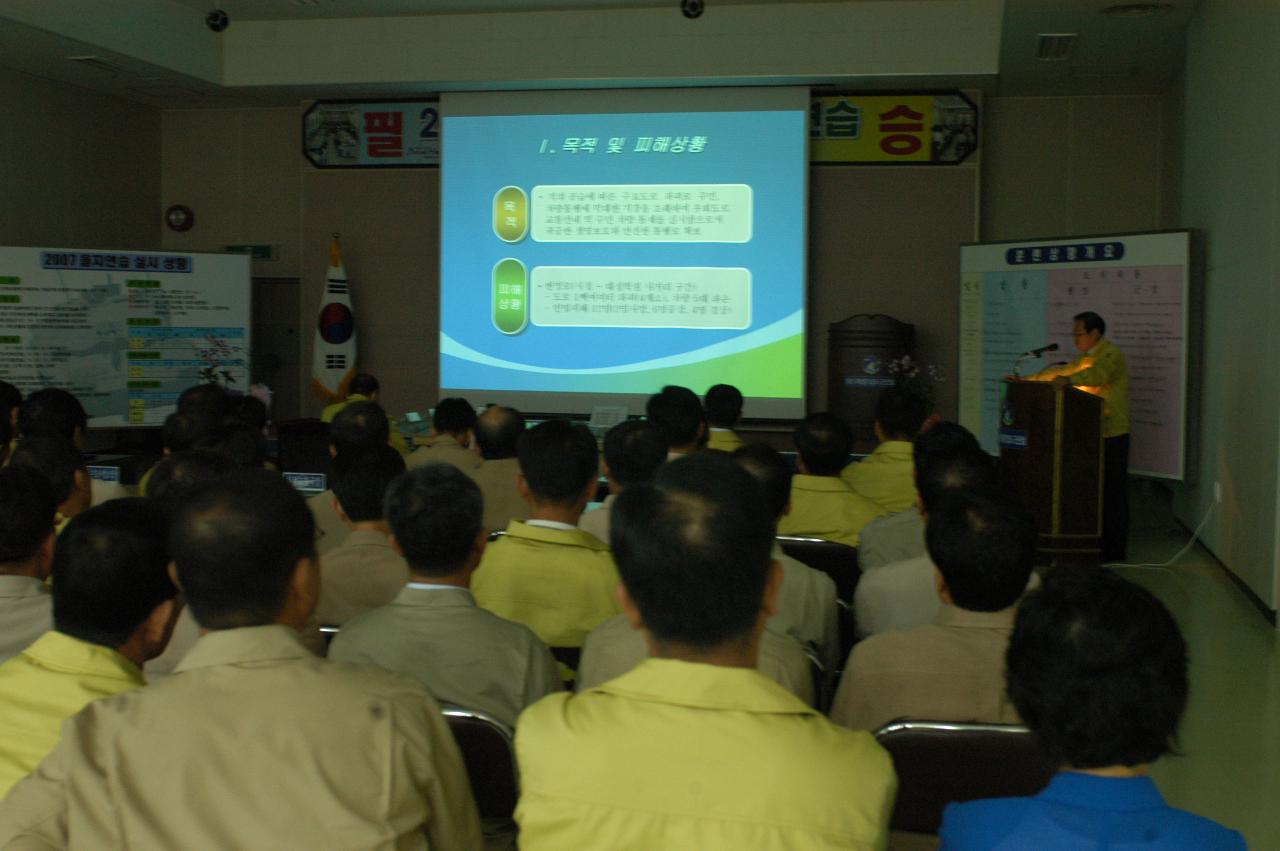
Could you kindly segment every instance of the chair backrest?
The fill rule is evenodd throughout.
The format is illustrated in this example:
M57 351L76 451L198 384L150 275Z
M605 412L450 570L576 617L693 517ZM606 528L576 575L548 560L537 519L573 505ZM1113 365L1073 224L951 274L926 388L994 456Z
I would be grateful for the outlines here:
M1024 726L922 721L900 721L889 723L875 732L876 739L892 756L899 781L899 790L890 824L891 830L930 834L937 833L945 804L986 798L1034 795L1043 789L1056 771L1056 767L1044 753L1031 732Z
M333 640L340 631L340 626L336 625L319 625L319 631L324 641L326 648L330 646Z
M851 603L861 573L858 562L858 548L818 538L778 535L776 540L785 554L810 567L828 574L835 582L839 599Z
M483 821L498 820L512 820L518 797L518 779L516 771L512 729L486 713L450 705L442 705L442 711L460 749L480 816Z

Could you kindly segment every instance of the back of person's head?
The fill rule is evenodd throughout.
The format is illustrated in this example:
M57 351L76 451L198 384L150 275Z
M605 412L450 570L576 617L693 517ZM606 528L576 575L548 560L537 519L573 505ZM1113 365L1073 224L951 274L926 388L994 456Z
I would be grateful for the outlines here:
M599 477L599 453L594 436L585 426L560 419L551 419L523 432L518 441L518 460L521 473L535 499L549 504L571 504L580 497L590 482L594 482Z
M837 476L847 464L853 444L853 435L850 426L841 418L827 411L808 415L794 431L794 440L797 451L809 474L817 476Z
M383 519L383 499L388 487L405 469L405 462L399 451L386 444L361 450L342 451L333 459L331 481L332 490L348 519L354 522L376 521Z
M1034 520L1028 511L1012 500L988 495L956 495L945 500L929 513L926 528L926 545L930 558L944 578L953 603L961 608L973 611L995 612L1013 605L1025 589L1032 573L1038 537Z
M10 419L14 410L19 408L23 400L23 396L20 390L14 385L4 380L0 380L0 417L6 420Z
M976 437L966 428L954 422L948 421L940 421L916 437L913 444L913 458L914 466L917 471L928 466L934 459L951 457L969 451L981 451L980 445Z
M5 572L6 567L19 567L30 561L53 531L57 506L52 487L44 476L34 470L11 466L0 470L0 572Z
M32 470L42 475L51 486L56 503L60 506L71 496L77 485L76 476L85 470L83 455L68 438L49 434L38 434L30 437L24 436L18 443L11 460L11 466Z
M1079 769L1143 765L1175 750L1177 732L1188 698L1187 649L1178 626L1166 608L1153 594L1101 567L1058 568L1020 602L1006 658L1009 699L1056 763Z
M269 421L269 413L266 403L261 399L255 396L245 394L230 397L228 419L229 426L234 429L242 428L262 433Z
M237 426L229 429L219 447L239 467L261 467L268 459L268 446L266 437L260 429Z
M348 395L359 395L369 398L380 390L380 384L377 378L369 373L359 373L353 377L348 386Z
M875 418L887 440L909 441L914 440L928 416L927 402L917 394L901 389L895 388L884 391L877 400Z
M390 424L385 412L377 403L369 401L357 401L346 406L336 414L329 427L329 443L339 453L354 449L366 449L387 444L390 437Z
M603 455L611 478L622 488L650 480L658 468L665 462L669 448L658 428L652 422L641 420L629 420L618 424L606 433L603 443Z
M482 529L483 505L481 492L473 480L451 464L431 464L408 471L393 482L385 496L385 514L393 535L412 571L427 576L447 576L464 567Z
M527 427L522 413L513 408L495 405L488 408L478 417L474 429L474 438L481 452L482 457L488 460L495 460L516 457L518 439Z
M651 396L646 403L646 416L658 429L665 442L673 449L689 446L697 442L704 419L704 413L700 400L689 388L675 385L667 385L658 393Z
M175 516L170 537L172 555L182 589L197 622L209 630L273 623L281 613L288 596L289 584L300 559L314 557L314 520L301 495L280 476L261 469L244 469L212 481L184 501Z
M52 569L52 607L55 630L87 642L113 647L122 645L158 604L175 597L178 592L168 575L168 518L161 506L146 498L122 498L88 509L72 519L57 540Z
M162 425L161 431L162 445L171 453L181 452L194 448L201 436L196 421L188 415L175 412L167 416Z
M660 642L705 649L748 636L758 619L771 563L774 521L765 508L765 500L754 477L728 457L711 453L678 459L662 467L651 482L626 489L618 496L610 520L610 543L622 582L652 635Z
M727 384L717 384L708 389L704 398L706 417L709 425L720 428L731 428L736 425L742 414L743 400L742 394L735 386Z
M180 394L177 404L177 412L186 415L192 420L195 436L192 446L209 447L219 444L223 439L226 433L231 410L231 397L222 386L214 383L204 383L190 386Z
M208 449L190 449L168 455L156 464L148 479L145 496L155 501L171 515L185 499L209 482L228 474L238 467L236 463L223 451Z
M1087 333L1095 330L1104 335L1106 331L1106 322L1100 315L1092 311L1085 311L1073 316L1073 321L1078 321L1082 323L1083 330Z
M732 455L733 460L751 474L757 481L762 489L768 510L775 519L781 517L789 504L793 471L790 465L777 450L767 444L757 443L743 446L737 449Z
M433 412L433 427L438 434L448 434L456 436L473 429L476 425L477 417L475 410L466 399L459 397L448 397L438 401Z
M73 442L77 431L83 432L87 424L87 414L77 398L63 388L43 388L30 394L22 403L19 412L19 431L22 436L55 436Z
M952 495L978 495L995 493L997 489L996 467L993 459L983 451L973 449L948 456L932 455L925 467L916 469L916 484L922 507L926 513L932 513L939 502Z

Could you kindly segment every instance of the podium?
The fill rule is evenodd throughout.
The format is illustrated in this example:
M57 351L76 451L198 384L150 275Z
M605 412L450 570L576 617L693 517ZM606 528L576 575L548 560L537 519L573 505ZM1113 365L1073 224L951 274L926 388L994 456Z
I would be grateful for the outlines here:
M1097 562L1100 558L1103 473L1103 398L1072 387L1056 387L1052 382L1006 381L999 436L1002 478L1033 515L1039 530L1039 554L1044 563Z

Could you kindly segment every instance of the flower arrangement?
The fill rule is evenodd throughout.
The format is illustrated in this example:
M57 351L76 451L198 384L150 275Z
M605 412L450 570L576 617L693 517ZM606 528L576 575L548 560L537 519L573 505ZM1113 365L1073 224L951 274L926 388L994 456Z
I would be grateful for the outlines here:
M908 354L886 362L886 372L893 377L898 388L918 396L926 402L929 410L935 409L937 385L945 382L945 377L936 365L919 363Z
M204 363L199 372L201 381L208 383L216 383L228 386L235 383L235 379L228 367L243 363L237 356L244 351L242 346L231 345L227 341L211 335L206 335L206 348L196 349L197 357Z

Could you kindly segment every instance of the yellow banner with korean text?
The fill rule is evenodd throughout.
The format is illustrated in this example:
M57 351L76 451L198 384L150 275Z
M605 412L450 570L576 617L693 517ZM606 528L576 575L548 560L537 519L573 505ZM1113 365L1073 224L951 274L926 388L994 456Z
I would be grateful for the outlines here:
M810 159L811 163L938 164L952 165L962 162L977 148L978 111L976 105L960 92L940 94L871 95L831 95L811 98L810 115Z

